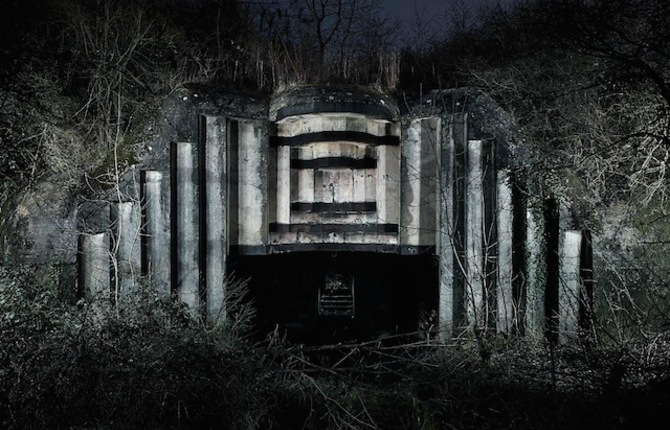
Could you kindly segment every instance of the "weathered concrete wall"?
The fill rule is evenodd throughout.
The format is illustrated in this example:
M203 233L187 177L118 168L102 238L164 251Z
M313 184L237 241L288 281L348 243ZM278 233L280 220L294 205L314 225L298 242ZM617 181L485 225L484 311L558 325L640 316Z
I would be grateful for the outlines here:
M15 267L22 264L33 264L50 273L43 273L49 280L53 280L54 271L58 271L58 280L63 286L63 296L71 298L77 276L76 267L78 259L78 245L79 229L77 225L79 210L73 190L58 182L45 181L33 184L17 201L0 202L0 247L2 262L9 267Z
M538 213L526 213L525 200L515 197L515 168L524 162L523 146L517 142L509 120L488 98L459 91L438 92L401 115L393 100L373 93L330 88L298 88L282 94L267 102L237 95L231 96L201 89L181 90L167 104L173 123L158 139L141 169L145 170L143 187L145 226L132 228L145 235L143 271L164 287L161 294L174 293L195 312L214 322L225 315L227 271L230 257L290 252L334 251L387 253L399 255L434 255L438 263L434 304L445 339L465 328L538 335L545 331L544 305L548 294L555 294L541 267L549 264ZM562 274L567 280L576 267L567 263L575 241L562 240ZM569 331L577 321L574 308L566 305L557 317ZM254 106L253 115L242 115L229 106ZM132 271L137 273L135 251L129 252ZM122 229L114 231L112 238L132 235ZM560 301L565 302L573 286L564 288ZM157 267L171 265L169 276ZM414 294L409 285L406 294Z
M359 113L340 111L290 115L277 120L273 144L277 148L276 223L271 226L270 242L274 251L296 249L293 245L308 247L330 244L331 249L353 250L345 245L370 246L398 245L397 232L400 203L400 187L399 124L385 119L365 116Z

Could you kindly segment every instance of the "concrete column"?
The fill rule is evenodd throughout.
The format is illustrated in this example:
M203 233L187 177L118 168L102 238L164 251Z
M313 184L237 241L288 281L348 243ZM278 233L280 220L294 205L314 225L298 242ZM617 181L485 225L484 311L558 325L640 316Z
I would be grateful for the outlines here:
M526 286L525 331L526 335L538 339L544 337L544 322L545 318L544 307L544 296L545 274L544 254L543 250L545 246L543 234L544 228L541 213L536 210L530 209L526 210L527 220L526 242L525 246L527 254L527 275Z
M452 187L452 201L453 209L450 213L452 217L450 236L451 242L454 252L452 263L454 272L453 285L454 317L454 326L464 326L468 323L467 318L468 299L467 289L468 285L467 278L467 227L466 222L467 216L468 162L468 117L466 113L454 114L450 117L451 121L450 141L453 146L452 177L451 181Z
M246 247L261 247L267 243L267 171L267 143L262 126L259 121L239 121L239 128L238 166L239 178L238 188L239 192L239 216L239 245ZM278 198L278 217L277 222L282 223L286 222L285 209L287 197L282 193ZM289 169L285 172L290 173L290 152L288 146L279 148L282 163L288 162ZM290 181L290 176L281 175L279 180L281 183L280 188L286 191L286 184L282 181ZM288 202L290 206L290 188L288 194ZM279 166L280 170L284 164Z
M118 202L111 205L110 210L110 217L114 232L114 238L112 246L114 252L115 284L115 294L117 301L128 298L137 290L139 279L141 275L141 221L140 204L135 201L130 202Z
M483 181L484 173L482 155L484 142L476 140L468 141L468 160L466 194L466 251L467 255L466 260L467 269L466 286L466 305L468 321L471 325L480 326L485 326L488 313L484 295L484 286L485 274L483 246L484 242L484 206Z
M496 295L497 309L497 331L504 333L510 333L513 325L514 311L515 304L513 298L513 214L512 191L510 180L510 174L508 170L499 170L497 174L497 206L496 210L497 224L497 277Z
M441 176L439 169L441 154L440 150L441 128L442 125L439 117L430 117L422 120L421 148L421 178L422 182L421 205L421 221L420 239L422 245L431 246L436 245L440 239L439 227L438 223L439 217Z
M86 298L92 302L109 300L110 296L110 248L109 235L106 233L98 233L96 234L81 234L80 237L80 282Z
M407 130L407 136L402 149L403 163L403 202L401 240L401 244L410 247L435 245L438 238L436 219L438 208L437 185L439 181L437 162L439 130L441 126L439 117L430 117L412 120Z
M283 145L278 147L277 164L277 182L277 213L276 218L278 224L290 224L290 205L291 201L290 178L290 147ZM312 200L315 198L312 194Z
M589 331L592 329L594 305L593 294L595 279L592 236L590 230L582 230L582 239L580 260L580 304L579 323L581 329Z
M226 263L228 250L227 235L227 157L226 122L224 118L211 116L204 117L206 134L204 141L205 160L206 238L206 265L205 269L206 289L206 318L209 323L214 323L225 318L226 280Z
M453 200L453 175L454 145L453 120L442 129L439 145L440 157L438 162L439 186L437 195L439 200L438 211L438 231L437 254L439 258L439 307L438 311L441 341L447 341L453 336L454 324L454 248L453 244L454 224L453 213L454 209Z
M176 200L175 213L173 230L176 234L176 289L179 299L184 303L194 312L198 312L200 301L199 286L200 282L199 265L199 202L196 145L188 142L180 142L174 144L176 168L171 174L175 175L173 194Z
M169 297L171 292L170 267L170 202L169 183L162 172L154 171L146 171L144 177L144 193L145 199L144 203L145 219L146 260L147 266L146 272L153 286L162 297Z
M578 335L579 323L581 280L580 274L581 264L581 255L582 235L581 231L571 230L563 233L563 238L560 251L560 271L558 313L559 311L559 341L566 341L573 339Z
M401 245L408 246L417 246L420 244L421 212L421 187L422 183L421 178L421 119L416 119L411 121L406 131L407 135L402 145L402 198L401 241Z

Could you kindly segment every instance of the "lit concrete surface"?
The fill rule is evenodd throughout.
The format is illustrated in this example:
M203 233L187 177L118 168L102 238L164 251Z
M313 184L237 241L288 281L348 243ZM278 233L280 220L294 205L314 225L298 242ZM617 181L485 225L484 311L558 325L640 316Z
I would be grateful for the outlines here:
M470 140L467 145L468 150L466 218L467 237L466 242L466 266L467 270L466 283L466 300L468 323L477 327L485 325L488 310L485 301L484 289L485 275L483 246L484 242L484 203L483 190L484 170L482 159L483 142L478 140Z
M267 217L267 142L264 138L263 127L259 121L244 120L239 122L238 169L239 174L238 189L239 193L238 200L238 220L239 224L238 237L238 245L247 246L261 246L267 244L267 227L266 223ZM278 196L278 206L282 204L282 211L277 214L278 221L285 216L286 195ZM288 198L290 201L290 190L288 190ZM280 162L284 163L286 159L282 158Z
M291 215L290 206L291 200L290 177L290 147L286 146L281 146L278 148L277 165L277 170L278 168L276 189L277 197L277 216L276 214L277 223L282 224L291 224ZM314 199L314 187L312 187L312 199ZM314 179L312 178L312 184L314 184ZM302 179L309 180L307 178Z
M497 206L496 210L497 222L497 277L496 292L497 314L497 332L510 333L513 324L514 307L512 283L513 277L513 264L512 260L513 244L513 221L512 190L510 184L509 170L499 170L497 174L496 183Z
M187 305L194 313L198 312L200 304L200 283L199 264L198 199L198 182L196 145L189 142L175 143L177 172L173 172L176 176L176 188L175 193L177 201L176 228L176 248L177 254L176 287L179 300Z
M144 205L145 221L147 273L151 284L162 297L169 297L171 292L170 228L170 198L169 181L161 171L145 171L145 200Z
M560 251L560 264L559 297L558 309L559 315L559 341L566 341L575 338L578 334L579 327L578 322L580 302L581 280L580 276L582 232L580 231L571 230L563 232L563 236Z
M206 258L205 277L206 317L208 322L213 323L225 318L225 309L226 264L228 252L227 233L227 157L226 118L212 116L204 116L206 135L204 139L205 163L206 232Z
M137 290L141 274L141 215L139 201L119 202L110 205L110 217L114 233L112 245L114 254L113 266L115 270L116 283L114 292L117 300L130 297Z
M436 221L438 206L437 185L439 181L439 176L437 168L437 154L439 150L440 120L436 116L412 120L407 128L405 141L401 144L402 158L402 198L401 233L400 240L402 245L413 247L424 246L435 246L438 232Z
M526 211L527 216L526 221L526 240L525 244L527 256L526 267L526 280L525 284L526 296L525 319L525 331L527 335L536 338L541 338L544 334L544 320L545 316L544 307L544 293L546 278L546 270L544 262L544 254L546 245L543 238L544 226L543 220L531 208Z
M400 122L344 112L290 115L273 124L265 120L231 119L216 115L203 115L199 148L195 143L176 143L176 171L170 173L176 188L167 194L168 173L146 171L145 200L147 271L155 283L170 285L169 269L170 259L170 231L175 232L172 261L177 261L175 286L179 299L214 323L224 310L226 267L229 246L256 248L252 252L266 252L268 244L303 244L400 245L409 247L434 247L439 260L438 312L442 330L449 335L461 323L482 327L495 311L497 330L508 333L517 315L512 295L513 205L508 170L499 170L492 185L483 160L488 142L468 137L468 114L461 112L408 118L400 145L341 141L316 142L269 147L268 129L282 138L329 131L360 132L379 137L400 135ZM528 334L542 336L544 320L544 248L541 219L529 211L525 245L527 258L524 282L525 323ZM573 274L579 274L578 257L569 253L570 234L563 236L561 247L561 330L566 333L576 327L579 302ZM376 211L331 214L290 209L292 203L359 203L374 202ZM307 161L325 158L376 159L375 168L291 168L291 159ZM497 225L496 260L493 264L495 291L486 291L486 245L491 221ZM343 231L303 232L281 230L268 233L270 221L286 225L347 225ZM368 227L377 224L398 224L400 233L376 231ZM131 235L115 215L115 223L123 228L113 231L119 244ZM118 260L138 262L132 239L125 258L118 254ZM176 199L175 226L170 226L171 197ZM228 142L227 124L234 124L236 140ZM465 201L457 200L457 185L465 184ZM464 228L464 244L453 238ZM129 273L139 273L139 264L131 263ZM351 227L358 224L368 226L364 233ZM89 275L83 282L95 286L97 282ZM237 163L228 167L227 153ZM233 184L228 183L229 174L236 174ZM229 202L238 205L227 213ZM235 190L235 195L227 196L228 189ZM495 293L495 303L486 298ZM494 221L488 219L492 209Z
M80 234L80 242L81 252L80 261L80 282L83 284L85 297L91 301L109 300L110 296L110 265L111 261L110 254L110 245L109 234L104 232L95 234Z
M438 313L440 328L440 339L446 341L452 337L454 328L454 292L454 255L453 232L453 212L454 208L453 197L454 126L453 117L450 117L448 122L443 127L439 144L439 150L440 154L438 171L439 177L439 184L437 196L439 200L437 221L438 229L437 253L439 257L439 308Z

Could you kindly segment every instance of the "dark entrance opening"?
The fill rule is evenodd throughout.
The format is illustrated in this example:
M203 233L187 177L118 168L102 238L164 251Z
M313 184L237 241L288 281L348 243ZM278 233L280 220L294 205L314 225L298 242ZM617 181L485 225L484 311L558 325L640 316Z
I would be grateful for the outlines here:
M438 264L433 255L410 256L360 252L296 252L261 256L234 256L230 258L230 270L239 278L249 279L250 295L257 309L256 327L259 337L277 330L290 341L308 344L323 344L348 341L361 341L407 334L411 336L416 335L421 323L437 313L438 299Z

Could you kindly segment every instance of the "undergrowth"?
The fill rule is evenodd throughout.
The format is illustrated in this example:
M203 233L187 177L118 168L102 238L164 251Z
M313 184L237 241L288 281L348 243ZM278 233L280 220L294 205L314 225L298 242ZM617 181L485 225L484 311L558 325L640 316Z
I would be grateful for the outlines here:
M670 337L661 334L645 344L607 345L591 341L559 346L526 339L485 338L487 353L484 361L480 343L458 338L446 345L407 337L360 343L314 346L289 345L276 334L261 341L247 336L244 323L207 326L172 301L159 298L148 287L122 309L97 307L83 301L73 304L62 301L57 289L38 284L30 267L10 271L0 267L0 426L7 428L92 428L359 429L503 429L653 428L655 420L669 406L670 354L667 347Z

